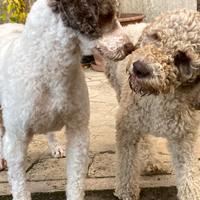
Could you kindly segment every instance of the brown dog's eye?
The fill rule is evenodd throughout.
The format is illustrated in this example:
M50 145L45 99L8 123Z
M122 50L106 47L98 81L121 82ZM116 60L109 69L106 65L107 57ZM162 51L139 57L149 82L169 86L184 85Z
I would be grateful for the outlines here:
M142 45L145 45L150 43L154 43L154 45L159 46L161 43L162 45L161 39L158 33L147 33L143 35L140 39Z
M161 41L161 40L160 36L156 33L154 33L150 35L150 37L152 40Z

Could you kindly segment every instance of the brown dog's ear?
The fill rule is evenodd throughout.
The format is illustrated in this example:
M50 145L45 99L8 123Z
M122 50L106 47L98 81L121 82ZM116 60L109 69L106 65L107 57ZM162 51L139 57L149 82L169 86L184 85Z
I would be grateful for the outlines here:
M60 0L60 10L61 16L65 25L69 26L72 28L77 30L82 33L86 35L90 35L94 34L98 32L97 28L98 20L98 5L96 0L92 1L93 0Z
M88 36L94 37L98 37L100 33L100 31L98 27L99 9L99 5L98 0L48 0L48 5L52 8L53 12L59 13L63 21L64 25L72 28Z
M103 26L112 22L112 20L114 17L117 11L117 1L115 0L99 0L99 5L102 5L100 6L99 7L99 19L98 23L99 27L103 28Z

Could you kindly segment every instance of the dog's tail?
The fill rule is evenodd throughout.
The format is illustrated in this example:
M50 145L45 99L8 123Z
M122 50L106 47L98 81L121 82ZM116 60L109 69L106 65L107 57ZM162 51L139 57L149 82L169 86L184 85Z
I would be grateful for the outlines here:
M128 78L126 71L127 66L131 64L131 55L129 55L123 60L118 62L110 61L111 60L106 61L105 72L106 75L112 87L115 89L117 96L118 101L120 100L121 90L122 84L123 86L123 82L127 80ZM146 23L139 23L137 24L129 25L125 27L124 26L124 30L129 37L132 43L133 43L135 47L144 29L147 25Z

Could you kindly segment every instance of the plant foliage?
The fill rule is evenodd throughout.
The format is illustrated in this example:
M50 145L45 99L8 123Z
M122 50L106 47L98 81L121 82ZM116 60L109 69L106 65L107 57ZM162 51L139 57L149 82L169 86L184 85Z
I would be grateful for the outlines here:
M19 23L24 23L26 19L28 10L26 2L23 0L3 0L2 3L1 7L1 11L0 20L3 22L9 22L14 23L12 22Z

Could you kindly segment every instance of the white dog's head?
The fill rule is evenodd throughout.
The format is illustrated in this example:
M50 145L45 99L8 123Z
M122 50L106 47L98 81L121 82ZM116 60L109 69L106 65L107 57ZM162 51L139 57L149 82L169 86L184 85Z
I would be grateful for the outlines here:
M124 58L134 50L133 44L130 41L127 35L123 31L117 19L117 0L78 0L80 1L72 0L49 0L49 4L55 12L59 13L63 21L64 25L72 28L78 32L80 43L80 47L83 55L88 55L92 54L92 49L95 48L104 56L110 59L115 60L120 60Z

